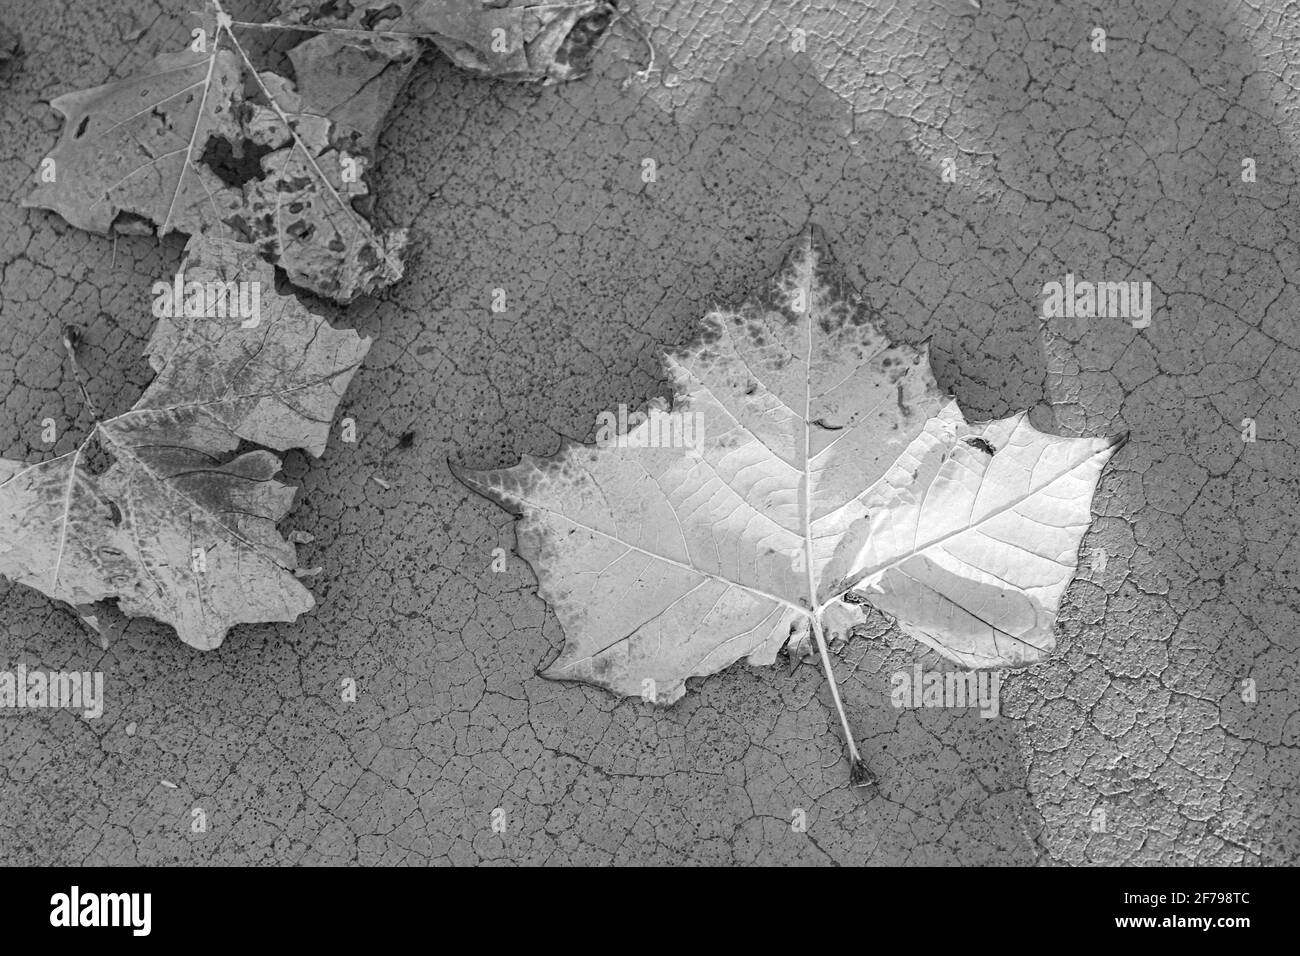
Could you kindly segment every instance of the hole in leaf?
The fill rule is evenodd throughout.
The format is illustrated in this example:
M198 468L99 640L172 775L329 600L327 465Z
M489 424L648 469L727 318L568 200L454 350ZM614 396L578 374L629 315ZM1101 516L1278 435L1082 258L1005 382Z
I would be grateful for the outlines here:
M152 221L144 217L122 209L115 217L110 228L115 234L125 236L153 236L156 230Z
M992 457L997 451L996 447L981 437L967 437L962 440L968 445L984 452Z
M562 42L555 55L556 64L571 66L576 73L585 72L590 58L600 37L611 24L614 7L611 3L608 8L600 10L579 20Z
M403 11L398 3L391 3L380 9L367 11L362 18L362 25L365 30L373 30L376 24L402 17Z
M240 187L251 181L261 178L263 174L260 159L274 150L271 146L240 142L237 149L227 140L213 136L208 141L199 160L215 173L227 186Z

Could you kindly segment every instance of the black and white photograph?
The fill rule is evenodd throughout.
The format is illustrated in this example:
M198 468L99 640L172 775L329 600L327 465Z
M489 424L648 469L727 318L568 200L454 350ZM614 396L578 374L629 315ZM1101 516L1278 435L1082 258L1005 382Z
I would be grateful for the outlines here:
M1239 946L1253 924L1238 875L1300 862L1300 7L1274 0L0 0L0 867L46 872L61 889L22 918L50 927L152 932L139 894L113 899L112 872L202 879L201 870L434 867L1007 869L1027 893L1069 870L1109 869L1087 911L1113 937L1169 925ZM1122 881L1138 871L1166 876L1159 894Z

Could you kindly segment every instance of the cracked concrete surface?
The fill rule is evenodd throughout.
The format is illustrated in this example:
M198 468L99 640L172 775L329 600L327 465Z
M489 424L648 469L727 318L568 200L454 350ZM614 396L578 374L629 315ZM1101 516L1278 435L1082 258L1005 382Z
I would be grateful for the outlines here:
M638 0L659 57L651 77L621 85L644 48L627 32L606 44L589 79L563 87L523 88L466 77L432 54L418 70L380 145L378 221L413 230L407 278L381 298L322 313L377 340L339 412L357 421L358 443L333 438L321 461L291 454L285 472L302 490L285 528L310 530L318 610L295 624L238 628L216 652L194 652L154 621L117 619L105 652L67 608L0 581L0 666L105 671L105 716L94 722L63 712L0 715L0 863L513 863L1294 864L1300 857L1297 660L1300 631L1300 232L1300 14L1294 4L1160 0L1142 4L929 0L889 3ZM512 547L511 517L457 484L446 461L491 468L593 435L597 412L665 393L656 352L689 340L699 315L758 286L811 216L898 339L932 338L936 374L973 420L1029 408L1040 429L1132 436L1107 469L1059 627L1058 655L1003 681L1003 719L890 706L890 675L930 656L878 619L835 662L854 729L881 784L874 794L850 788L830 696L817 666L737 667L699 682L669 710L536 676L563 641L522 560L492 574L492 549ZM92 237L18 203L59 126L44 100L121 75L189 38L186 0L4 0L0 16L22 30L25 55L0 68L0 396L0 455L32 460L70 449L89 424L58 341L61 325L78 325L96 403L120 411L144 390L151 283L175 271L183 241ZM1106 318L1039 323L1040 288L1067 273L1153 282L1156 314L1147 330ZM1104 55L1088 46L1094 26L1108 31ZM507 290L507 312L489 311L493 288ZM58 422L59 442L40 441L44 418ZM640 182L645 157L657 160L657 183ZM1240 181L1244 157L1256 160L1257 183ZM1241 419L1256 420L1257 441L1241 441ZM204 808L207 832L191 832L193 808ZM344 678L357 681L357 702L340 699ZM957 183L941 181L947 157L956 158Z

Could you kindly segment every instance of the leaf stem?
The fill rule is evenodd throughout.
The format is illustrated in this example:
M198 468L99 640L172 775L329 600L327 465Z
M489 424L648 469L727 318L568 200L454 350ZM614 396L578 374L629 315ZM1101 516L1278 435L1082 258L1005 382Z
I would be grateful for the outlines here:
M79 388L86 408L90 415L93 422L98 423L99 419L99 414L89 394L87 384L76 357L75 346L77 331L73 326L65 326L63 330L61 340L70 361L73 374Z
M838 713L844 733L852 767L851 772L851 782L858 786L873 782L859 753L840 697L820 619L817 614L810 614L811 627L828 681L834 703Z

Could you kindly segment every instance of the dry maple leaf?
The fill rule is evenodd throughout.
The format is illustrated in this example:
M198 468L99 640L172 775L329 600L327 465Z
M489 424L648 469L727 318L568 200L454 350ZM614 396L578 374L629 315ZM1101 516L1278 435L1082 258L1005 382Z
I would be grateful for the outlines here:
M401 278L405 230L377 234L355 207L367 194L365 173L387 114L419 56L418 44L408 39L370 36L312 38L290 51L297 85L276 74L256 71L218 0L211 0L217 15L201 49L159 55L138 75L58 97L50 104L66 119L60 140L51 153L53 179L42 179L23 205L53 210L76 227L99 233L151 222L160 237L172 231L230 238L254 244L300 286L343 303Z
M710 313L701 343L665 361L675 391L671 408L661 401L605 447L569 445L550 461L529 457L511 469L457 472L469 486L519 514L518 551L535 568L542 596L553 606L565 632L565 648L544 676L587 681L624 695L643 695L667 704L682 696L687 678L714 673L741 659L770 665L784 645L812 640L820 654L845 733L856 781L866 776L836 688L824 633L847 631L868 603L893 616L903 630L964 667L1014 666L1036 661L1054 649L1053 623L1090 519L1094 486L1119 440L1057 437L1039 432L1020 416L972 425L934 382L926 349L890 343L873 313L852 290L815 226L797 243L764 293L735 310Z
M202 650L218 646L231 626L240 622L290 621L314 606L312 595L295 579L296 550L275 528L291 507L295 489L273 480L281 459L264 449L235 453L242 439L280 451L300 447L319 457L324 449L333 412L371 343L351 331L335 330L292 298L274 293L272 270L250 246L197 237L190 242L182 272L186 283L259 282L262 315L251 328L237 318L161 317L145 352L157 376L131 411L98 422L76 451L36 464L0 459L0 574L78 607L113 597L127 615L152 617L173 625L184 642ZM100 475L81 464L93 439L116 461Z
M429 40L460 67L481 74L504 79L556 81L574 80L586 73L592 54L617 14L617 4L609 0L563 0L557 3L534 0L365 0L341 4L331 0L282 0L283 15L279 24L329 30L336 33L369 33Z

